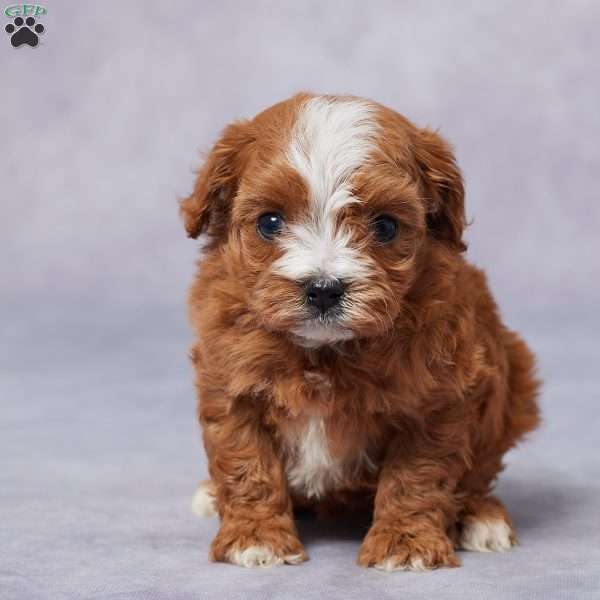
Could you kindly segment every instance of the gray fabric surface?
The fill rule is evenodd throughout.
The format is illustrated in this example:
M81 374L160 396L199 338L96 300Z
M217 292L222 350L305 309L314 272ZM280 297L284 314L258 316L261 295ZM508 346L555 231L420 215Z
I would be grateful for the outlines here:
M600 123L598 70L600 7L592 2L397 3L393 2L205 3L49 3L41 47L13 49L6 38L0 52L2 82L0 264L0 592L1 600L49 598L172 599L215 598L499 598L547 599L600 598L600 375L598 371L600 210L598 187ZM184 238L174 199L190 190L199 150L207 147L227 120L251 114L299 89L357 93L388 103L419 123L439 127L453 142L468 182L470 260L485 266L507 322L522 332L538 353L544 382L544 426L510 457L497 489L515 519L522 544L507 554L461 553L463 568L429 573L382 573L354 566L363 527L360 523L301 521L300 532L312 559L303 565L256 572L207 562L207 549L218 523L193 516L188 507L197 481L206 474L196 422L184 300L197 248Z

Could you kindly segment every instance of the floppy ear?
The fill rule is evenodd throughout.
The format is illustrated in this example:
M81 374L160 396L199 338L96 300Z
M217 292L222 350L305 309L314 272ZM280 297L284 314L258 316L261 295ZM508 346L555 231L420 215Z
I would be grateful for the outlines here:
M208 155L198 174L194 189L190 196L180 201L180 211L188 237L195 238L206 231L216 238L225 233L227 228L230 209L238 187L241 172L247 159L248 149L253 139L248 121L238 121L227 127Z
M466 223L464 204L464 188L461 174L450 146L444 139L435 132L427 129L422 129L417 132L415 143L415 154L428 201L427 212L427 226L431 235L437 239L444 240L452 247L461 252L466 250L466 244L462 241L462 236Z

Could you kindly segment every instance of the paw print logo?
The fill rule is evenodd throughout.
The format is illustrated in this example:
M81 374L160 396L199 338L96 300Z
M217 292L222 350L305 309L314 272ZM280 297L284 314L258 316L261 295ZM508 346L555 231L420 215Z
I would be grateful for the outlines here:
M39 42L39 38L38 34L42 34L45 29L43 25L39 23L37 25L34 18L30 16L25 19L19 16L14 19L13 23L7 24L5 28L6 33L11 35L10 41L13 47L18 47L24 44L28 45L35 48Z

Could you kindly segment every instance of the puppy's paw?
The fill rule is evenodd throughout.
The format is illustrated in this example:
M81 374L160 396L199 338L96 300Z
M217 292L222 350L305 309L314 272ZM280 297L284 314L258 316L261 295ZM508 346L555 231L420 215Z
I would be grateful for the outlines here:
M484 552L501 551L499 552L510 550L516 543L516 537L512 528L505 520L500 518L488 519L482 519L475 516L469 516L464 519L462 529L459 540L459 548L466 550Z
M200 483L192 499L192 511L196 514L203 517L211 517L217 514L214 483L210 480L205 480Z
M295 565L309 559L288 518L277 517L271 520L259 521L250 521L246 519L225 519L211 546L211 559L215 561L226 562L249 568L258 567L268 567L286 564Z
M482 552L507 551L518 542L516 537L509 514L500 500L493 496L482 498L473 498L467 506L466 514L462 517L462 521L459 525L457 547L465 550Z
M387 571L404 570L423 571L443 567L458 567L460 563L447 536L443 532L430 528L426 528L416 531L401 529L392 524L381 523L375 523L367 535L361 547L358 558L358 564L365 567L373 567L377 569Z
M307 559L304 553L281 555L276 554L272 549L266 546L250 546L242 550L238 549L229 550L228 559L232 564L248 568L258 567L262 568L287 564L297 565Z

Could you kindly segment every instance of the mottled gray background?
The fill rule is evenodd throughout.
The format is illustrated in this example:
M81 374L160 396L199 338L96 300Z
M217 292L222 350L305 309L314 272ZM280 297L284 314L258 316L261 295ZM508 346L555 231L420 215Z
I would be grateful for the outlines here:
M1 30L0 295L0 598L139 598L600 598L600 474L599 275L600 5L596 2L257 2L231 2L47 2L46 32L39 48L12 48ZM467 181L470 259L486 268L507 322L521 331L538 352L545 385L543 428L510 457L498 489L516 519L522 543L514 552L498 555L463 554L463 568L424 574L367 572L353 565L362 532L357 525L301 523L301 533L313 560L304 565L263 572L207 563L207 549L217 523L195 518L187 509L195 484L206 472L194 415L195 403L186 353L190 340L184 302L198 248L185 238L176 210L176 198L189 192L200 155L229 119L250 115L300 89L366 95L392 106L418 123L438 127L454 144Z

